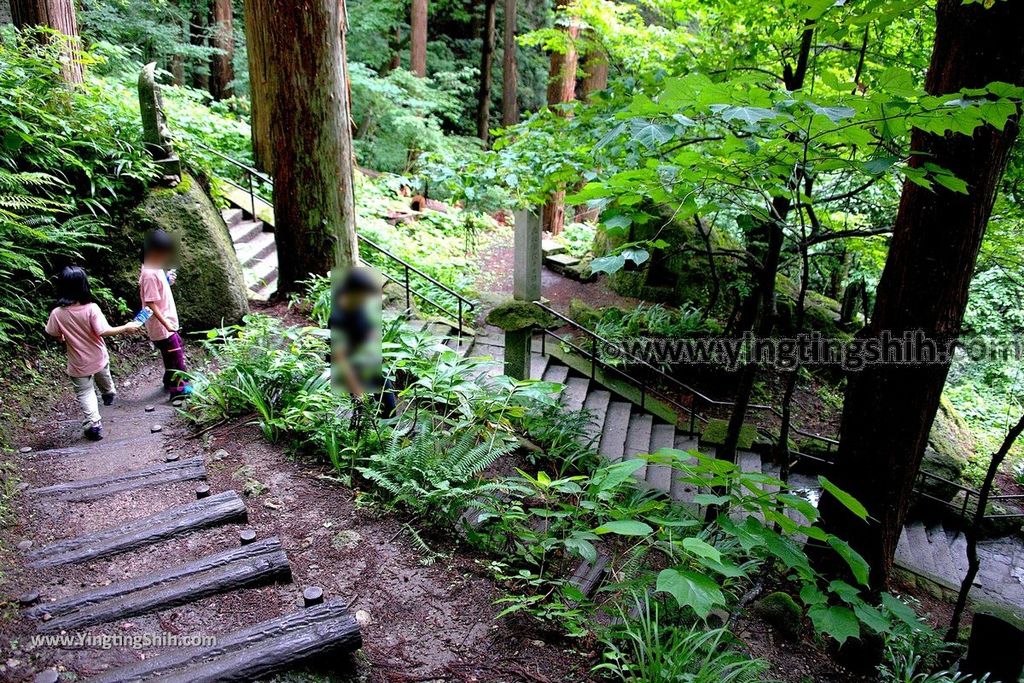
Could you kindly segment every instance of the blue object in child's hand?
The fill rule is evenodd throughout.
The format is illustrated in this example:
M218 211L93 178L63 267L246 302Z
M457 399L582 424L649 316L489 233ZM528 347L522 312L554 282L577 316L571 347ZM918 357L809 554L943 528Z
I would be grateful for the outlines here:
M150 308L145 307L137 313L134 317L134 321L138 322L139 324L143 324L152 316L152 312Z

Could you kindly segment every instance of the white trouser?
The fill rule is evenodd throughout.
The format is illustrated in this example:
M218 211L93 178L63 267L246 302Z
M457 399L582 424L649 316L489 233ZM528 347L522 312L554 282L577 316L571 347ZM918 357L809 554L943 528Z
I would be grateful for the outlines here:
M84 377L70 377L74 386L76 397L84 414L83 425L88 426L96 426L101 423L101 419L96 392L97 387L102 394L115 394L116 390L113 382L108 364L93 375Z

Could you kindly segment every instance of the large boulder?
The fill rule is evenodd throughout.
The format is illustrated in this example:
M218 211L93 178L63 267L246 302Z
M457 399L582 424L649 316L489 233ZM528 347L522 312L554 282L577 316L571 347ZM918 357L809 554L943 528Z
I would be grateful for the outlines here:
M929 440L921 466L924 471L960 485L971 485L966 476L968 466L975 449L975 443L969 427L947 398L942 397L929 436ZM923 477L920 485L923 492L946 501L952 500L959 490L957 487L929 477Z
M151 188L139 203L124 212L122 218L108 233L107 249L96 255L104 281L116 297L123 299L132 310L139 308L138 279L143 239L149 231L161 227L179 242L178 279L174 287L180 322L184 332L194 332L239 322L249 311L245 282L226 224L207 193L192 176L185 173L175 187Z

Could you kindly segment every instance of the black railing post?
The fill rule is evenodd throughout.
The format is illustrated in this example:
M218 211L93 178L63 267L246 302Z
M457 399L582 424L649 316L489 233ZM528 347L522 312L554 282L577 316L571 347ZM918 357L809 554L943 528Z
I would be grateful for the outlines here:
M246 175L248 182L249 193L250 197L251 219L255 221L257 217L255 209L255 195L253 178L253 174L246 170Z
M691 437L696 433L695 431L696 415L698 398L694 395L691 400L690 411L690 420L689 433Z
M404 266L404 279L407 310L411 315L412 312L411 301L410 274L409 267L406 263Z
M461 343L463 332L463 303L461 299L458 299L458 339Z
M597 359L597 336L591 336L592 343L591 346L591 362L592 368L591 379L596 381Z

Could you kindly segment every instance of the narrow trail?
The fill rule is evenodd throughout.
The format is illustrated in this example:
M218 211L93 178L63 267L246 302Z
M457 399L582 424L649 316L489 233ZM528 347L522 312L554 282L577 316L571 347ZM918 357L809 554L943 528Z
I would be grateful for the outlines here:
M9 552L2 557L4 592L15 606L0 624L0 681L55 680L54 676L104 680L146 680L160 657L180 658L160 680L217 680L217 666L254 667L266 654L262 673L299 669L318 680L487 680L491 681L586 680L586 663L515 620L495 621L497 590L470 556L445 557L426 567L399 519L357 504L352 492L331 480L327 472L289 459L279 447L266 444L256 428L237 422L195 439L159 390L160 368L151 362L119 383L118 402L102 409L106 439L95 444L80 439L76 421L48 411L27 417L37 433L26 441L33 451L14 455L21 484L14 500L15 524L3 533ZM185 507L207 510L217 508L203 520L193 512L175 533L163 527L147 537L148 517ZM303 588L321 587L326 601L342 603L320 623L304 616L324 607L303 608ZM306 621L291 626L283 639L225 636L261 623L260 636L284 616ZM214 637L227 654L218 656L180 647L188 639ZM110 554L44 567L50 559L85 549L88 555L111 546ZM124 524L134 535L127 543L122 535L89 536ZM352 657L353 631L358 623L363 649ZM33 642L37 634L63 636L63 642ZM255 543L240 545L242 531L255 532ZM197 500L197 488L209 486L209 496ZM307 664L300 655L322 653Z

